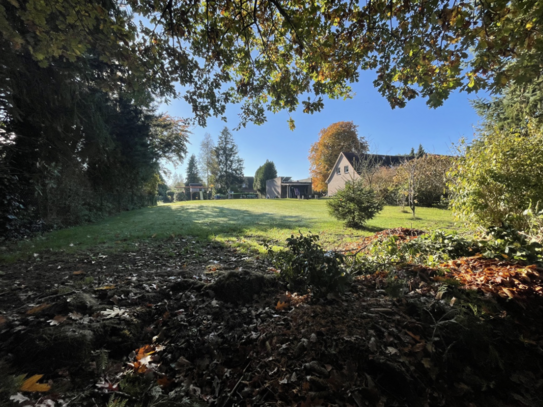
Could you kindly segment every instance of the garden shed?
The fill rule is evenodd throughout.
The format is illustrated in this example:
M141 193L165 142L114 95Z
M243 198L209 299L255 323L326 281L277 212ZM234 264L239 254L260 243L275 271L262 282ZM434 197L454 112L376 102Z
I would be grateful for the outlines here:
M278 177L273 179L266 181L266 197L271 199L276 198L291 198L308 199L312 193L312 179L310 178L299 180L294 180L290 177Z

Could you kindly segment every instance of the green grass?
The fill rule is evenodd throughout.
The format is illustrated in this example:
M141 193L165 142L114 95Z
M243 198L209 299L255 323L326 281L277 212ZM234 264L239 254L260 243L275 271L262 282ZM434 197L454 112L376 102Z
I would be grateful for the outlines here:
M10 253L2 255L0 259L7 261L48 250L62 250L69 252L94 248L105 251L133 249L135 244L142 241L157 241L173 236L190 236L194 238L250 247L261 248L260 243L264 240L275 240L283 243L291 234L311 232L321 234L321 241L327 247L334 247L340 244L390 228L403 227L431 230L450 230L457 229L453 221L451 211L432 208L417 208L417 218L413 219L410 213L402 213L398 207L387 207L362 230L347 228L329 215L325 200L284 200L231 200L182 202L151 207L124 213L96 223L51 232L25 242L21 242L15 247L10 248Z

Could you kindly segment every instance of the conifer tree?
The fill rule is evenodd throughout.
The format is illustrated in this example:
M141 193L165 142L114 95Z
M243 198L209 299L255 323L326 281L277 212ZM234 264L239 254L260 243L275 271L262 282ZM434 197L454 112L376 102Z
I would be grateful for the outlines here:
M420 143L416 154L417 159L418 158L423 157L426 153L422 145Z
M187 170L186 184L197 183L201 182L201 180L198 171L198 167L196 157L193 153L190 158L188 163Z
M238 189L243 182L243 161L238 155L238 149L229 130L225 127L220 134L216 149L215 150L215 155L217 162L217 172L215 176L215 186L218 192L223 193L227 193Z

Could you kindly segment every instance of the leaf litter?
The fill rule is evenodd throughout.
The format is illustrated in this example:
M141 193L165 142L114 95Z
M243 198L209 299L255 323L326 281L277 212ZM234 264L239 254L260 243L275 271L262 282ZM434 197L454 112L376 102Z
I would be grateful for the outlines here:
M60 406L77 396L76 406L107 406L114 400L131 405L192 405L367 406L537 406L542 404L541 358L543 341L541 322L541 270L530 266L478 258L457 259L443 266L445 274L421 266L403 265L395 273L381 272L356 278L350 290L343 295L313 303L308 295L288 292L280 284L257 291L256 295L224 301L215 284L230 273L259 272L273 277L278 273L263 259L242 255L228 246L212 245L178 237L162 243L140 244L135 252L105 255L90 253L75 255L44 254L8 268L4 280L12 279L14 290L0 300L0 368L7 378L35 371L34 391L16 387L0 391L0 400L22 406ZM407 239L417 238L420 231L400 230L380 232L384 237L399 233ZM26 270L24 284L19 270ZM49 384L38 383L44 376Z

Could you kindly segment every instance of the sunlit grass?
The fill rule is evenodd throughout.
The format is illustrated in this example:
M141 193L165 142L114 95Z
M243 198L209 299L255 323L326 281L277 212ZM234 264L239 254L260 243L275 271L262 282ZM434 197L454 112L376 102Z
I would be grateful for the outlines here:
M328 247L334 247L343 243L390 228L403 227L427 230L457 230L450 211L432 208L417 208L417 218L413 219L410 213L402 213L399 207L387 207L362 230L347 228L329 215L325 200L284 200L238 200L196 201L161 205L123 213L97 223L55 231L18 244L0 257L5 261L49 250L63 250L69 252L94 248L105 251L133 249L135 244L142 241L157 241L174 236L188 236L200 240L209 240L262 249L261 243L266 240L282 242L292 234L312 232L321 234L321 243Z

